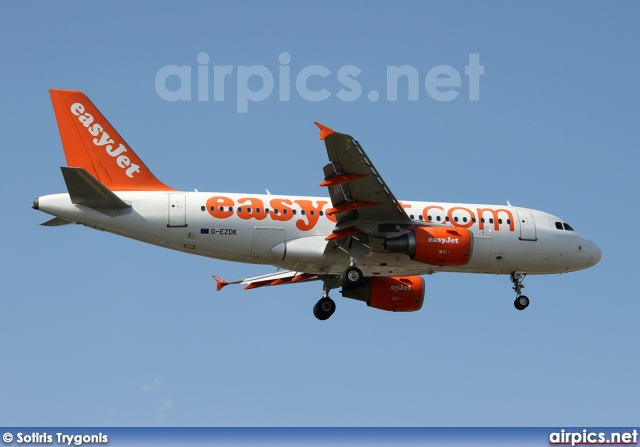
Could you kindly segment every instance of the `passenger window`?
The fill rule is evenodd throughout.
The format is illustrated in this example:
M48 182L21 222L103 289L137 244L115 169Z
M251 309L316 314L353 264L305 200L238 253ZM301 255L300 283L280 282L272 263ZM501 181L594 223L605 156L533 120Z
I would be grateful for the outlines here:
M288 214L288 210L286 209L284 209L283 212L283 214L286 214L284 215Z
M494 219L492 218L490 218L489 221L490 224L493 224L494 223Z
M445 221L449 222L448 221L450 220L449 217L450 216L445 216Z
M506 223L510 225L511 224L511 220L509 219L507 219Z
M315 214L314 210L311 210L310 213L311 216L314 216Z
M422 221L423 221L423 215L419 215L419 220Z
M319 213L320 216L323 216L324 214L323 210L322 212L321 210Z
M564 229L568 231L574 231L572 227L568 224L566 223L562 224L564 225Z
M297 214L297 210L293 209L295 210L292 210L292 214L295 215Z
M241 213L242 211L242 207L238 207L238 213Z
M562 223L560 222L555 222L555 227L560 230L564 229L563 228Z
M269 208L265 208L265 210L264 210L266 214L269 214L269 210L270 212Z
M412 220L416 219L415 218L415 217L412 213L410 216L411 221Z
M256 208L256 214L260 214L260 208Z
M454 221L457 222L459 221L457 220L459 220L457 216L455 218L454 216Z
M502 224L502 219L498 219L498 223L501 224Z
M430 215L428 215L427 218L430 223L432 220L432 216Z
M279 214L279 210L278 209L274 209L274 214L278 215Z
M205 206L201 206L201 211L205 211L206 209L206 207Z
M476 218L475 217L471 219L473 223L476 223Z
M229 212L233 212L233 207L229 207Z
M301 215L305 216L303 215L305 215L305 210L301 210Z
M465 224L468 220L467 217L463 217L463 221Z
M252 209L251 208L247 208L247 213L250 214L251 214Z
M481 223L485 223L485 218L481 218Z
M441 221L441 217L439 216L437 216L436 219L438 222Z

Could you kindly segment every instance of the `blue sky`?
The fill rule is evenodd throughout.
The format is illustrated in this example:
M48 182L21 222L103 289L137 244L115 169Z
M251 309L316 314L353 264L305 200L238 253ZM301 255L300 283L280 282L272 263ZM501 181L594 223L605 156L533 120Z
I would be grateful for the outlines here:
M0 323L0 419L3 425L130 426L629 426L639 424L640 382L637 274L638 119L640 115L638 3L632 2L453 2L152 2L133 1L101 5L83 2L2 3L0 9L3 167L3 257ZM233 279L274 271L270 267L235 264L173 252L81 227L45 228L38 225L49 217L30 208L34 197L66 191L59 168L65 162L47 89L53 88L84 90L162 182L183 190L325 195L318 186L327 157L313 120L356 137L399 199L512 204L557 214L601 247L604 259L590 270L564 275L527 277L525 291L533 302L525 312L515 311L508 277L441 273L426 278L427 296L422 311L410 314L383 313L335 294L338 310L328 322L317 322L310 311L322 293L317 283L251 290L229 287L217 294L211 274ZM238 113L239 67L260 65L274 75L276 89L263 100L249 103L247 113ZM233 65L222 101L197 101L197 56L209 54L208 67ZM165 101L159 94L154 80L166 65L192 66L192 101ZM456 99L435 101L423 85L431 68L446 65L462 75ZM406 86L400 85L398 101L386 100L386 67L403 65L415 67L420 81L417 101L408 101ZM309 88L332 93L325 101L306 101L294 88L296 75L311 64L325 66L331 75L309 79ZM362 94L353 101L340 100L337 74L342 66L357 66ZM474 53L485 70L479 81L479 100L471 101L465 68ZM279 100L280 53L290 54L291 100ZM254 77L248 87L258 91L262 84ZM368 100L371 89L381 93L378 101Z

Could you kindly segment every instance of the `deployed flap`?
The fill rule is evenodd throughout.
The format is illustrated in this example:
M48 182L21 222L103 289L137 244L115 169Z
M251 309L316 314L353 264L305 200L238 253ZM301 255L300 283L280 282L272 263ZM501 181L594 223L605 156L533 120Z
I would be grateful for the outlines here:
M325 143L330 163L324 167L324 179L321 185L328 187L333 207L326 213L330 215L336 215L338 222L344 227L348 221L359 220L408 224L412 223L399 202L392 193L358 142L348 135L335 132L318 123L315 124L321 129L321 138Z
M131 206L124 202L116 195L83 168L61 167L64 178L72 203L98 209L119 209L130 208Z

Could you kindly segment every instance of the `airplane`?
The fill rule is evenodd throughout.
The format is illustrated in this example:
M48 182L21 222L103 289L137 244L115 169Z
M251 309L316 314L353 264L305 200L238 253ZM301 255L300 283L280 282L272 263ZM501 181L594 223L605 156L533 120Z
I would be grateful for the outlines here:
M230 284L242 284L247 289L312 281L322 281L322 296L313 308L314 317L324 321L335 313L336 303L328 296L331 290L341 288L342 297L363 301L370 307L393 312L417 311L423 306L425 291L423 275L448 272L509 275L516 296L514 307L523 311L531 300L522 293L524 276L573 272L594 266L601 260L601 251L595 243L578 233L566 221L547 213L518 206L406 201L397 199L358 141L316 122L330 161L324 168L320 186L328 188L328 197L310 197L266 194L186 191L176 190L159 181L91 101L81 91L49 90L67 164L61 168L68 192L37 197L32 208L56 216L41 225L58 226L73 223L174 250L223 260L274 266L277 271L229 282L213 275L218 291Z

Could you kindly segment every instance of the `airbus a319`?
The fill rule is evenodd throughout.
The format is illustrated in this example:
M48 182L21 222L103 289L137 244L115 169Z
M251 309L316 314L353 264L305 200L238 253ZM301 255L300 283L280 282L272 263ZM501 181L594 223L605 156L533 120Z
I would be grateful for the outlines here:
M363 301L370 307L390 311L417 311L423 306L425 293L423 275L444 272L499 274L509 275L516 295L514 305L519 311L529 306L529 298L522 293L525 275L566 273L591 267L601 260L601 251L593 242L576 232L566 221L544 212L515 206L404 201L397 199L359 143L352 137L317 123L328 157L320 185L328 189L328 197L307 197L284 195L178 191L159 181L86 96L80 91L50 90L67 166L61 168L68 192L36 198L32 207L55 217L42 225L55 226L75 223L166 248L223 260L275 266L278 271L228 282L215 276L218 291L230 284L242 284L247 289L311 281L322 283L322 296L312 310L317 319L326 320L335 312L336 304L329 296L331 290L341 288L341 296Z

